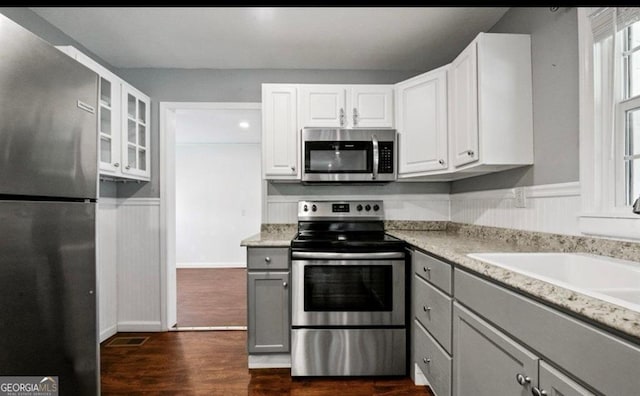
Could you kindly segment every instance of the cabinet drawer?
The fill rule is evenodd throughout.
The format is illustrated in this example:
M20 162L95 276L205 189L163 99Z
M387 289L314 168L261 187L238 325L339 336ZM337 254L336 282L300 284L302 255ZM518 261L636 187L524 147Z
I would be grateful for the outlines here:
M447 352L451 353L452 298L451 298L431 285L420 277L414 275L414 305L414 316L444 348Z
M274 269L289 269L289 248L247 248L247 264L248 269L259 269L263 270Z
M451 396L451 379L452 359L438 344L417 321L414 321L414 350L416 362L431 386L432 390L439 396Z
M416 274L427 280L450 295L452 294L452 268L450 264L441 261L418 251L414 251L413 256L414 270Z
M547 359L588 384L602 394L611 395L636 395L640 386L640 377L637 372L640 365L640 347L615 336L591 325L531 299L469 273L455 269L455 295L456 299L511 335L525 343L532 349L537 351Z

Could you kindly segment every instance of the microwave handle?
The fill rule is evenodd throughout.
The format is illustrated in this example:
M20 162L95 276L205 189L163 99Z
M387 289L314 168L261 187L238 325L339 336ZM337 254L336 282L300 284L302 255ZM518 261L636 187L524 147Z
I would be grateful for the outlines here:
M372 179L375 180L378 178L379 156L379 149L378 140L376 135L372 135L373 153L373 170Z

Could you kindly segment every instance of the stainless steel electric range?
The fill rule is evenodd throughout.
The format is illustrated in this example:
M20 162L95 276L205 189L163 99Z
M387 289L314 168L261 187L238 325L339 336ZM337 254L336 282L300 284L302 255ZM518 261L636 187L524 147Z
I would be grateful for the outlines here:
M291 376L348 376L403 375L407 374L406 357L406 274L405 243L384 233L384 210L382 201L301 201L298 205L298 233L292 242L292 327Z

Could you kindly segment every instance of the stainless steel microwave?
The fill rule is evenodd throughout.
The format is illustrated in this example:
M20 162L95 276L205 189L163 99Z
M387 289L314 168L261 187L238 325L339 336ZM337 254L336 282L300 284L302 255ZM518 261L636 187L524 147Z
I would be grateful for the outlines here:
M301 132L302 137L301 142L303 172L302 173L302 182L386 182L395 181L397 177L396 164L397 155L396 138L396 129L357 129L303 128Z

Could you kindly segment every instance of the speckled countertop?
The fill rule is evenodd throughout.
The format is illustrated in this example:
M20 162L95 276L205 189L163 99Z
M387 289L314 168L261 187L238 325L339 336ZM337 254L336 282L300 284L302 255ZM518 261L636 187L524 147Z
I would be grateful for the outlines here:
M640 343L640 313L605 301L588 296L496 266L468 257L467 253L510 252L577 252L599 254L635 261L640 268L640 244L601 239L529 232L488 227L463 226L452 223L443 231L388 230L387 233L401 239L418 248L447 260L457 265L481 274L496 281L552 304L573 312L632 337Z
M241 241L241 246L254 247L286 247L290 246L292 240L297 232L297 224L263 224L261 227L261 232L245 239Z
M597 254L637 262L640 267L640 244L606 239L533 232L502 228L478 226L442 221L424 222L402 221L387 221L385 224L386 232L420 249L440 257L457 265L481 274L496 281L556 306L578 314L607 327L629 336L640 343L640 313L626 308L542 281L468 257L467 253L512 252L576 252ZM240 246L257 247L289 247L297 231L297 224L263 224L260 233L243 240Z

